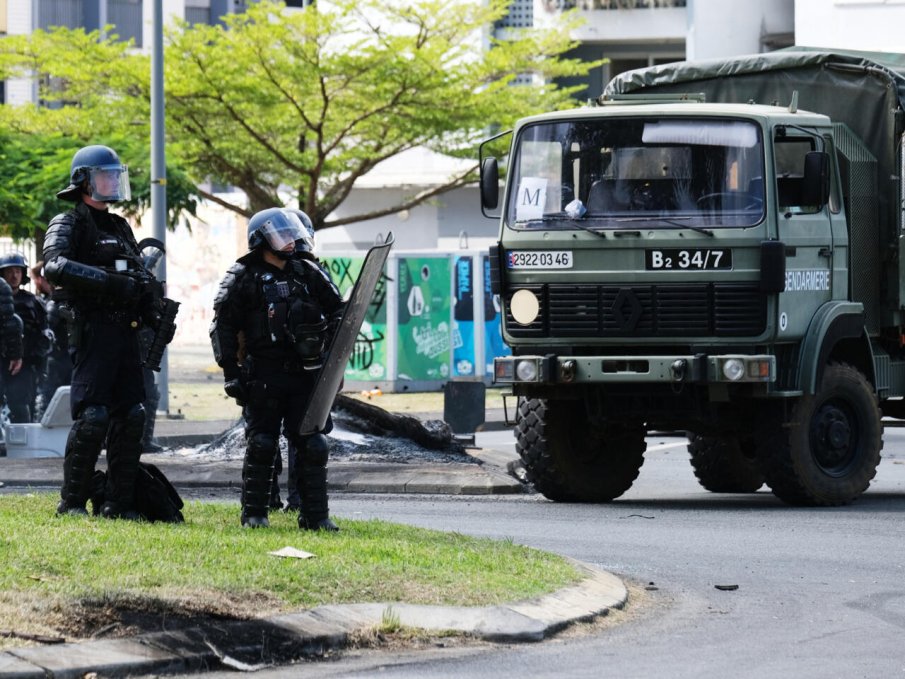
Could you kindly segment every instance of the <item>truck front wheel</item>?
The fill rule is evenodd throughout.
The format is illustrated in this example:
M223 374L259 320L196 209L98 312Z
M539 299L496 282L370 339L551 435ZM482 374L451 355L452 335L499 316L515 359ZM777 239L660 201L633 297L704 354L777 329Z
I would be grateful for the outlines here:
M831 506L848 504L856 499L866 490L876 473L882 447L881 416L876 397L870 383L857 369L845 364L830 364L826 368L816 393L799 398L787 422L775 412L764 418L764 427L758 439L758 453L768 484L776 496L789 504Z
M688 450L695 475L702 487L714 493L754 493L764 484L764 477L756 457L755 444L751 438L740 439L736 437L717 437L689 434Z
M579 402L541 399L525 399L520 402L518 423L516 429L517 450L523 462L527 477L537 490L550 500L562 502L608 502L628 491L638 475L646 448L645 430L641 423L594 423L586 414Z

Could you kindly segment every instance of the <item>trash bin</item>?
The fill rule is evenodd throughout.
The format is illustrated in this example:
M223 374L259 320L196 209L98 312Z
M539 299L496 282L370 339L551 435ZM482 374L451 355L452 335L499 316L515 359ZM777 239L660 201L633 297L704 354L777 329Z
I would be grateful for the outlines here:
M474 433L485 421L485 400L486 386L482 381L468 380L456 380L447 382L444 386L444 420L450 427L455 434Z

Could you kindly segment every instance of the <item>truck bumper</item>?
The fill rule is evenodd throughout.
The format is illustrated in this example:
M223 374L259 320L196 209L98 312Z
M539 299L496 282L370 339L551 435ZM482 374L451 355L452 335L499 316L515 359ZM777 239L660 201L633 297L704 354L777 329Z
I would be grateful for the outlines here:
M776 358L772 355L747 355L731 354L721 355L619 356L560 356L550 354L511 356L494 359L494 384L579 384L608 383L615 384L638 383L694 383L698 384L771 383L776 380Z

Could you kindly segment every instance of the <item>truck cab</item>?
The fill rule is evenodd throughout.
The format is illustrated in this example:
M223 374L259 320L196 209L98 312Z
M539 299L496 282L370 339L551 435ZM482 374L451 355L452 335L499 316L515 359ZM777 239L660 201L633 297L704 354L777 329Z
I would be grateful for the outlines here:
M874 477L882 443L880 399L903 395L905 388L881 376L883 366L901 363L901 343L884 341L884 325L897 327L899 304L882 296L891 283L880 216L861 216L864 186L876 185L876 164L861 162L868 147L846 124L825 113L798 109L798 91L789 91L786 102L710 101L703 94L653 93L642 87L630 94L608 91L598 105L522 119L513 130L507 158L482 158L482 199L485 212L499 205L500 241L491 253L492 279L504 311L504 336L514 355L495 360L494 379L518 395L517 446L530 480L553 500L610 501L626 491L640 472L648 430L687 432L693 468L703 486L716 492L754 492L766 482L777 496L792 504L844 504L856 498ZM499 163L508 169L501 202L496 192Z

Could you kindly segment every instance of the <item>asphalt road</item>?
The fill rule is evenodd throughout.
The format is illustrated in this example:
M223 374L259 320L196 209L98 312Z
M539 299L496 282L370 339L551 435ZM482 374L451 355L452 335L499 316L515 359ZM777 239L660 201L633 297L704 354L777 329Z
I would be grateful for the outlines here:
M645 465L631 492L609 505L552 504L537 496L483 498L334 495L332 511L343 518L374 518L495 538L506 538L585 561L614 572L635 588L627 611L616 616L616 625L602 626L535 645L434 648L413 653L357 652L337 659L256 673L263 678L304 675L312 677L570 677L781 677L893 677L905 675L905 430L887 429L884 458L873 486L859 501L848 507L824 509L794 508L782 504L765 489L753 495L717 495L702 490L695 481L681 439L651 436ZM500 447L507 444L508 432L494 433ZM716 588L737 585L735 591Z

